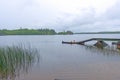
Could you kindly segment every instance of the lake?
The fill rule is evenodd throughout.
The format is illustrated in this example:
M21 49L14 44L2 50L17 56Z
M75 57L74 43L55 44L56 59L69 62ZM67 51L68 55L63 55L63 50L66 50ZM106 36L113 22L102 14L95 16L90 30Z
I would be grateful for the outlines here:
M71 41L76 40L74 41L79 41L91 38L120 38L120 35L118 34L79 34L75 35L26 35L22 35L4 36L0 36L0 46L9 46L13 45L22 44L29 45L39 50L40 57L40 61L33 66L25 73L26 72L21 73L20 75L16 80L59 80L120 80L120 52L116 52L109 50L105 51L105 50L98 49L93 47L81 45L75 45L77 44L72 45L68 44L61 44L62 40L65 41ZM96 42L94 41L90 41L92 42L87 42L86 45L92 45ZM109 44L111 44L111 42L106 42Z

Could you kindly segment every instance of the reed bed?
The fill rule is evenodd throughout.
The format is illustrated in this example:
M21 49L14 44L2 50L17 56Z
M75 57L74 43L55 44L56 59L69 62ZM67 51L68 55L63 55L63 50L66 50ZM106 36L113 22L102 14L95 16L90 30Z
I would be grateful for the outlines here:
M16 45L18 46L13 45L13 46L0 47L0 80L15 80L16 77L19 76L20 73L24 71L27 72L28 72L28 69L32 67L36 61L39 61L39 53L37 49L33 48L30 46L26 47L25 45Z

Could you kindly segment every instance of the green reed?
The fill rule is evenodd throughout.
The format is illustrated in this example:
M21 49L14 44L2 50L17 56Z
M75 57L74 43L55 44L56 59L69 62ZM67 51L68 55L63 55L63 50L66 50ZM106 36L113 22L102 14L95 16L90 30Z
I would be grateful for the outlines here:
M24 71L28 72L28 70L36 61L37 59L39 62L39 55L38 50L33 48L30 46L26 47L25 45L16 45L18 46L13 45L13 46L0 47L0 79L7 80L15 80L16 77L19 76L20 73Z

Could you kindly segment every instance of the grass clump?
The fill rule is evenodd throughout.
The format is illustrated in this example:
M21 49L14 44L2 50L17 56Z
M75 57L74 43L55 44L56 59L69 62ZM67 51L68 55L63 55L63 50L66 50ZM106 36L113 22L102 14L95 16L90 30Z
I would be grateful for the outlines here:
M16 46L13 45L13 46L0 47L0 79L7 80L15 80L16 77L19 76L19 75L22 71L26 71L27 72L30 67L37 61L35 60L39 60L39 55L37 54L39 54L37 50L38 49L34 49L29 46L30 47L25 47L24 45L20 45Z

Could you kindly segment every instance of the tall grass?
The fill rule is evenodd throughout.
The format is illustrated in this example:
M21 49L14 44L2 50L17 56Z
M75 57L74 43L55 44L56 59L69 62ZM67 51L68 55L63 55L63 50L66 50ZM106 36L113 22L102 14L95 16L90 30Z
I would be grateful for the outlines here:
M32 47L30 46L26 47L25 45L20 45L14 46L14 45L12 46L0 47L0 79L5 80L15 80L16 77L19 76L20 73L24 71L25 71L27 72L30 67L37 61L35 60L39 60L39 54L37 50L37 49L30 48Z

